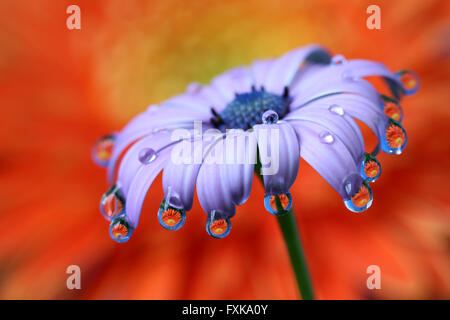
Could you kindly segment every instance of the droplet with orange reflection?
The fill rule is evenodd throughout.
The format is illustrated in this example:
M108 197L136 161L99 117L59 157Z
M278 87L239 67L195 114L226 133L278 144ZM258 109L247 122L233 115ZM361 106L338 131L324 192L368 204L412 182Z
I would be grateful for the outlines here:
M223 218L215 219L212 217L208 219L208 220L206 228L209 235L215 238L216 238L220 239L226 237L229 233L231 229L231 223L229 218Z
M105 219L109 221L113 220L116 217L124 212L125 201L124 200L120 193L120 189L117 185L113 185L102 197L100 203L100 210Z
M292 197L289 191L288 193L276 195L266 195L264 199L264 203L266 210L270 213L274 215L281 215L288 212L291 209L292 205ZM277 198L279 202L279 208L277 205Z
M364 156L361 167L361 175L363 179L369 181L369 182L373 182L377 180L381 174L381 165L377 159L377 158L367 153Z
M107 135L97 140L93 147L92 152L92 157L94 161L97 165L105 167L106 166L107 166L112 155L112 153L114 146L115 140L115 136L113 135Z
M158 219L160 223L165 229L173 231L180 229L184 225L186 217L185 210L177 208L170 206L164 199L158 211Z
M414 93L418 91L420 85L420 81L418 75L413 72L408 70L405 70L398 72L397 75L402 86L405 92L405 94L409 95Z
M371 189L367 182L363 182L356 193L350 196L350 198L343 201L348 209L353 212L362 212L368 209L371 205L373 201L373 194Z
M117 242L122 243L128 241L130 238L133 230L132 229L128 223L125 216L120 216L112 221L110 225L110 234L111 238Z
M407 141L407 137L406 132L402 126L397 122L393 120L390 120L386 127L384 136L382 142L382 149L386 152L392 154L401 154L403 150L406 146Z

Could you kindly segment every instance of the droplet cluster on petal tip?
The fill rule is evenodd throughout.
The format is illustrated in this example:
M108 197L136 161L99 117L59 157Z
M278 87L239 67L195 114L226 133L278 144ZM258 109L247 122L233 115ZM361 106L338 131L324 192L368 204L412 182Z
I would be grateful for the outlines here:
M231 227L231 223L229 218L220 218L216 219L213 217L209 217L206 226L207 233L214 238L221 239L225 237L230 233Z
M125 216L123 215L116 218L111 222L109 231L110 233L111 238L115 241L119 243L121 243L125 242L129 240L132 234L133 230L129 224L128 223Z
M405 94L409 95L413 94L417 92L420 86L420 80L417 74L409 70L402 70L397 73L397 76L400 82L405 93Z
M381 142L381 146L383 150L387 153L392 154L397 154L395 155L401 154L406 146L407 141L407 137L405 129L397 122L391 119L387 123L384 135Z
M105 219L109 221L113 220L116 217L124 213L125 201L123 197L121 196L119 187L117 185L113 185L102 197L100 203L100 210Z
M381 173L381 165L376 157L366 153L364 156L361 166L361 177L365 180L369 182L374 182L380 177Z
M98 165L104 167L108 166L109 162L111 158L115 142L115 136L111 134L112 135L107 135L97 140L94 145L92 151L92 157L94 162Z
M288 193L276 195L266 195L264 198L264 204L267 211L273 215L278 216L282 215L288 212L292 207L292 197L289 191ZM279 202L278 204L276 203Z
M173 231L178 230L184 225L186 218L186 213L184 209L177 208L170 206L164 199L159 209L158 214L158 219L162 227L166 228L165 229Z

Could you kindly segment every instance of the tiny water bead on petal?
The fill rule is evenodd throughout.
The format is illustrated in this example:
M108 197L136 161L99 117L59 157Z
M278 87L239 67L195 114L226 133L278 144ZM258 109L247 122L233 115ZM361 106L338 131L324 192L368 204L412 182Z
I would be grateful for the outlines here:
M109 161L111 157L114 146L115 140L115 136L113 135L107 135L97 140L93 147L92 152L92 156L95 163L100 166L104 167L108 166Z
M110 234L111 238L117 242L121 243L125 242L129 240L132 234L133 230L128 223L125 217L126 216L119 216L112 221L110 225Z
M143 148L139 153L139 161L143 164L148 164L155 160L157 156L157 153L154 149L150 148Z
M215 238L220 239L224 238L225 237L230 233L231 227L231 223L229 218L222 218L218 219L210 218L207 222L206 229L209 235Z
M341 116L343 116L345 113L344 109L341 106L334 104L329 107L329 111L334 114Z
M322 131L319 135L319 139L322 143L327 144L332 144L335 140L334 136L329 132L327 131Z
M361 167L361 175L363 179L368 181L369 182L374 182L378 179L381 174L381 165L377 159L377 158L367 153L364 156Z
M341 65L346 63L347 62L346 58L342 55L338 54L340 55L336 55L332 57L331 62L334 65Z
M381 146L384 151L391 154L401 154L403 150L406 146L407 141L407 137L406 132L402 126L397 122L391 119L388 123L386 127L385 133L381 143Z
M405 94L409 95L413 94L418 91L418 90L420 86L420 81L418 76L414 72L407 70L402 70L397 73L398 78L402 85L403 89L405 92Z
M289 191L288 193L276 195L266 195L264 198L264 204L267 211L273 215L278 216L286 213L291 209L292 205L292 197ZM279 201L278 206L277 205L277 197Z
M399 103L395 100L386 96L382 96L383 103L384 107L384 114L394 120L400 123L403 119L403 110Z
M262 117L262 122L265 124L274 124L278 122L279 118L278 114L274 111L273 110L269 110L265 112L264 113Z
M106 220L110 221L119 215L124 213L125 203L124 198L121 196L119 187L117 185L113 185L102 197L100 203L100 210L102 214Z
M162 227L168 230L174 231L180 229L184 224L186 219L186 215L185 210L169 206L167 202L164 199L159 209L158 214L158 219Z
M344 202L346 206L350 211L355 212L362 212L366 210L372 205L373 199L373 194L371 189L367 182L363 182L360 187L358 191L348 199L344 200Z

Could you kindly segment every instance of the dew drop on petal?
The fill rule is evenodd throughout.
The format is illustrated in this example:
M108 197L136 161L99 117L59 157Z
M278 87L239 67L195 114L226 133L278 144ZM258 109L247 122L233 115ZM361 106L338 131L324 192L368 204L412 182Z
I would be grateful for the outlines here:
M123 215L116 218L111 222L110 227L110 234L111 238L117 242L121 243L125 242L129 240L132 234L132 229L128 223L125 216Z
M325 144L332 144L335 140L333 136L330 132L326 131L324 131L320 133L319 136L320 141Z
M119 188L114 184L102 197L100 203L100 210L105 219L109 221L113 220L116 217L124 212L125 202L123 198L120 194Z
M344 109L338 105L334 104L329 107L329 111L334 114L341 116L343 116L345 113Z
M332 57L331 62L334 65L338 65L345 64L347 62L344 56L342 55L336 55Z
M420 86L420 81L418 75L413 72L408 70L398 71L397 76L398 78L401 83L404 90L407 95L413 94L418 91L418 90Z
M369 182L374 182L380 177L381 173L381 165L376 157L366 153L364 156L361 166L361 177Z
M288 193L276 195L266 195L264 198L264 204L267 211L273 215L278 216L282 215L286 213L291 209L292 205L292 197L290 192L288 192ZM278 210L277 206L277 202L276 198L278 197L281 206L283 210Z
M401 154L405 147L406 147L407 139L406 131L404 129L399 123L393 120L389 120L387 125L385 131L381 144L382 149L387 153L392 154L397 154L395 155Z
M373 194L371 189L367 182L363 182L360 187L358 191L349 198L343 201L348 209L353 212L362 212L366 210L372 205L373 199Z
M209 235L215 238L221 239L225 237L230 233L231 227L231 223L229 218L219 219L209 218L207 222L206 229Z
M265 124L274 124L278 122L279 118L278 114L274 111L272 110L268 110L266 111L265 111L262 117L262 122Z
M186 218L186 214L184 209L175 208L168 205L164 199L158 211L158 219L162 227L168 230L174 231L180 229L184 225Z
M98 165L103 167L107 166L111 158L113 149L114 147L115 140L115 136L113 135L108 135L103 137L96 141L92 150L92 155L94 162Z
M140 162L143 164L148 164L155 160L157 156L157 152L154 149L150 148L145 148L141 150L140 149L139 155L138 157Z

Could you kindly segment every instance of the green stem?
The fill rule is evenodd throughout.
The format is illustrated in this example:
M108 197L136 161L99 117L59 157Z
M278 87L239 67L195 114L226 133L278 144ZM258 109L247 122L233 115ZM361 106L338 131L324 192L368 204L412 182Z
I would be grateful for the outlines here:
M282 232L296 278L298 287L301 295L304 300L314 300L314 294L306 259L302 246L294 214L292 208L288 211L281 215L277 216L277 219ZM277 195L276 200L278 209L279 199Z
M281 229L289 255L292 267L296 277L297 283L301 296L305 300L311 300L315 299L312 285L306 259L301 242L294 214L292 207L289 211L284 210L278 195L275 198L275 203L278 211L277 220ZM258 162L255 167L255 171L263 184L263 178L260 173L261 165L258 160Z

